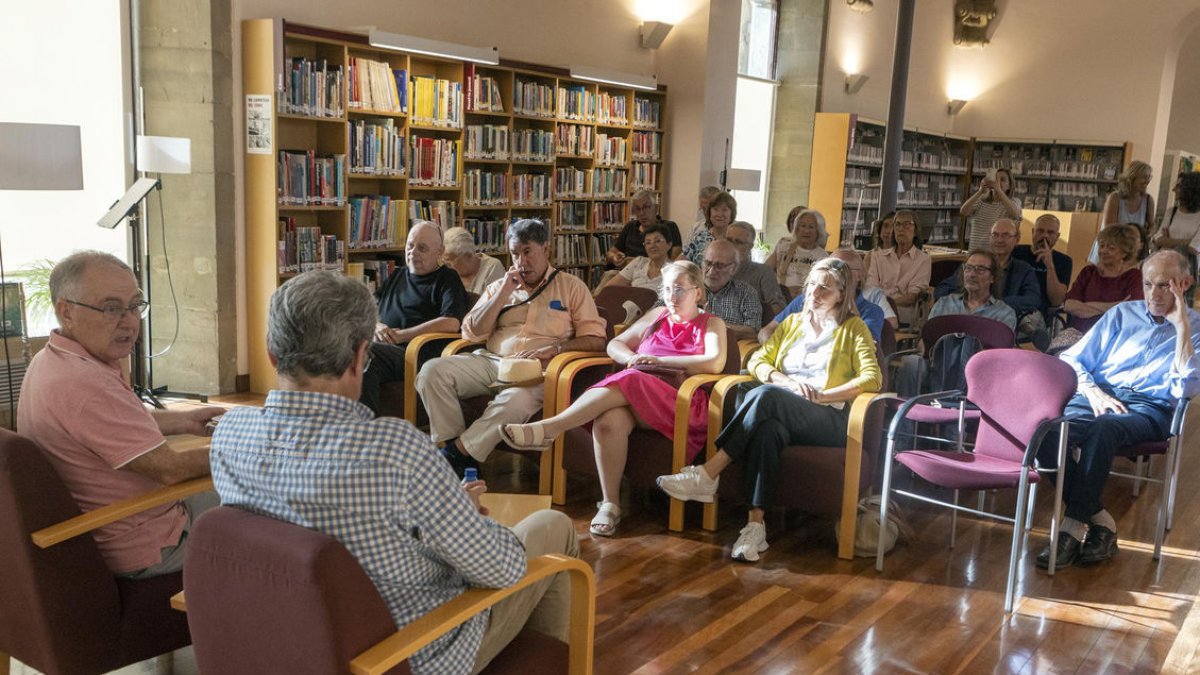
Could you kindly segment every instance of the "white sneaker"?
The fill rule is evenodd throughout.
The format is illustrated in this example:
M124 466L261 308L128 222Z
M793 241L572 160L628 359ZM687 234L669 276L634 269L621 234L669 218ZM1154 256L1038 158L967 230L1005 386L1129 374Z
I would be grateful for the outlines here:
M757 562L760 558L759 554L769 548L765 536L765 524L756 522L749 522L742 530L732 549L732 557L736 560L747 562Z
M715 479L709 477L700 466L687 466L680 473L658 477L656 482L659 488L674 498L685 501L693 500L707 503L711 503L719 485L719 476Z

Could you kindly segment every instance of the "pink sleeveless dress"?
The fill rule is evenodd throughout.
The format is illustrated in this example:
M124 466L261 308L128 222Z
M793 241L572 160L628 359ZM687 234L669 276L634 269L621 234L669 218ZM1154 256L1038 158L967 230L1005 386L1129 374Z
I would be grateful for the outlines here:
M675 403L678 390L655 376L635 369L624 369L601 380L594 387L618 387L636 412L637 417L668 438L673 440ZM703 312L689 322L675 323L666 318L658 322L654 330L642 340L636 351L640 354L656 356L674 356L703 354L706 328L710 314ZM689 463L700 453L706 441L708 394L702 390L696 392L691 401L689 413L687 456Z

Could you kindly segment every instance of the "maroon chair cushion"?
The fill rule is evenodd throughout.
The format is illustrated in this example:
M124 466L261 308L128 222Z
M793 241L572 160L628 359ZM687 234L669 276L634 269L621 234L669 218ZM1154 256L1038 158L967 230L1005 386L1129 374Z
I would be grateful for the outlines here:
M496 656L482 672L488 675L536 675L568 672L569 664L569 649L567 643L530 629L525 629L517 635L509 645Z
M353 556L334 538L318 532L239 509L224 506L205 513L197 521L189 537L184 576L189 620L195 645L196 660L200 671L226 674L279 672L299 675L345 672L351 659L394 632L396 627L380 595ZM392 672L409 672L406 664Z
M896 460L913 471L927 481L945 488L976 490L1018 487L1022 466L1016 462L983 454L966 452L915 450L897 454ZM1038 482L1040 475L1036 471L1027 470L1030 483Z
M142 581L114 580L90 535L79 536L46 549L35 547L30 537L32 532L79 515L80 511L58 475L33 442L6 430L0 430L0 570L0 650L43 672L100 673L186 646L190 641L185 620L169 606L169 597L183 588L178 574Z

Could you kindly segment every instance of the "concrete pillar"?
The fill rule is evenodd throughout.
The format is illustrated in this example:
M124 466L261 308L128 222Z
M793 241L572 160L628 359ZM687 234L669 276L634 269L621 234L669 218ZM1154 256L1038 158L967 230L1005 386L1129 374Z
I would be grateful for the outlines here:
M159 218L158 196L151 196L149 214L149 267L152 290L151 350L156 354L169 344L175 332L175 300L179 309L179 335L169 353L153 360L151 385L175 391L210 395L235 391L237 376L235 251L232 121L232 50L230 0L140 0L139 52L147 134L191 138L193 172L188 175L163 175L161 196L165 221L165 255L163 220ZM168 260L174 288L174 301L167 275Z
M767 206L765 240L773 243L786 233L786 216L793 206L807 204L815 113L818 105L826 10L826 0L780 0L776 75L780 81L776 96L771 165Z

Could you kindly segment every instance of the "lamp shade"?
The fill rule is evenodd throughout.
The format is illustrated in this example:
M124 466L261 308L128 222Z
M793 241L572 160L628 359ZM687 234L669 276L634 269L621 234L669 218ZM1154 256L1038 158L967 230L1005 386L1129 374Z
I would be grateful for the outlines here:
M80 126L14 123L0 123L0 189L19 190L82 190L83 186Z

